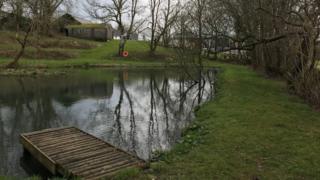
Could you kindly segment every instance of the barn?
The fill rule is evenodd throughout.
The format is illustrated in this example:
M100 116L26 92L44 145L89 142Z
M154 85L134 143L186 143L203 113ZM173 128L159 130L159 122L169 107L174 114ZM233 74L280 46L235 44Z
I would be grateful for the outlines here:
M88 21L81 20L80 18L75 17L70 14L67 13L62 16L57 20L59 28L61 33L65 34L67 36L84 39L100 41L105 41L112 40L114 36L114 32L113 27L109 24L100 23L102 24L94 23L92 23Z
M82 24L78 25L69 25L65 27L65 35L67 36L79 38L84 39L94 40L101 41L108 41L113 39L113 29L111 25L109 24Z

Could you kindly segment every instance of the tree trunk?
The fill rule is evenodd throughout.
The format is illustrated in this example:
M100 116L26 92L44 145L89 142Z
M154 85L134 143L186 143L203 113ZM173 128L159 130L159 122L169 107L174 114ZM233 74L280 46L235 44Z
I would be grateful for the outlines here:
M122 56L124 51L125 51L125 47L127 40L126 38L128 37L122 36L121 35L121 39L119 44L118 55L121 56Z
M7 68L16 68L18 67L18 63L21 58L23 55L25 51L25 47L26 47L29 35L32 30L33 26L33 22L32 22L25 35L23 40L22 41L17 38L17 41L20 43L21 47L19 52L13 61L9 63L6 67Z
M23 56L25 49L24 47L22 48L21 49L13 61L9 63L6 67L8 69L14 69L18 67L18 63L22 56Z

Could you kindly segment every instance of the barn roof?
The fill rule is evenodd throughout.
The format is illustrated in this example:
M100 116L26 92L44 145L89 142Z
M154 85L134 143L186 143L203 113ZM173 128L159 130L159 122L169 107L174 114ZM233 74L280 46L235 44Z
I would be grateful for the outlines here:
M86 29L88 28L103 29L109 28L111 27L112 29L112 26L108 24L107 25L105 24L89 23L87 24L71 25L66 26L66 28L71 28L75 29L80 28L78 29L82 28Z

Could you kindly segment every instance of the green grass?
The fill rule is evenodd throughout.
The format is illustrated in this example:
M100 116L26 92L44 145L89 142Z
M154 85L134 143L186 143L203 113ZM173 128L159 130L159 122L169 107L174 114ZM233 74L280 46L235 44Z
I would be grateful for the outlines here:
M175 64L172 57L173 55L173 51L162 47L158 48L157 54L153 57L149 56L149 48L148 43L144 42L134 41L128 41L126 50L129 51L129 57L125 58L117 57L117 54L119 41L112 41L105 43L99 43L97 47L92 49L73 50L69 52L74 53L78 53L77 57L61 60L35 59L30 59L24 58L20 60L20 65L25 68L30 67L42 67L57 68L73 66L162 66L166 64ZM0 66L8 63L11 58L0 57ZM60 49L59 52L70 51L68 50ZM56 51L52 52L55 53Z
M219 76L219 90L215 100L206 104L198 111L195 123L184 135L183 141L177 145L171 152L160 156L160 161L151 165L152 169L144 173L138 178L157 177L161 179L273 179L320 179L320 113L314 110L296 96L287 94L285 82L267 79L247 67L222 64L215 64L224 70Z
M53 37L35 36L30 36L28 40L27 46L24 53L23 58L28 59L41 59L60 60L64 60L72 58L79 57L80 53L85 51L85 50L94 48L102 44L101 43L79 39L61 36L62 35L57 35ZM18 50L20 50L20 46L16 39L16 33L7 31L0 31L0 57L4 58L5 57L13 59L16 55ZM20 39L24 38L20 35Z

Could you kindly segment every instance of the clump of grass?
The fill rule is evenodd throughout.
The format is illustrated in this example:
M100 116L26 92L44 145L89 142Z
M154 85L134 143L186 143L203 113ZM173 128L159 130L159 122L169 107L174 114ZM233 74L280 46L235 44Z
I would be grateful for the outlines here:
M141 170L140 170L137 168L129 168L122 170L117 173L111 178L108 179L117 180L129 180L134 179L138 177L139 177Z

